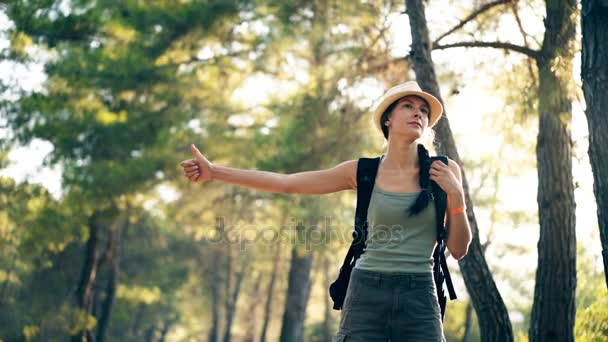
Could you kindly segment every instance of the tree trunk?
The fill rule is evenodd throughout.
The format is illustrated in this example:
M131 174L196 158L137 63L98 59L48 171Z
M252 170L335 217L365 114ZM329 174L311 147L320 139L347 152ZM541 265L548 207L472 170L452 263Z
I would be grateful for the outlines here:
M594 192L597 204L597 211L601 243L606 286L608 287L608 147L608 139L606 133L608 129L608 81L608 28L608 1L582 0L582 60L581 71L582 85L586 103L586 114L589 130L589 156L594 178Z
M576 248L574 186L572 180L572 145L570 132L571 114L571 102L568 94L572 76L573 41L575 36L575 23L573 19L577 3L573 0L547 0L546 7L545 32L542 49L537 61L539 72L539 129L536 150L537 155L538 187L537 199L539 211L540 235L538 246L538 264L529 333L530 341L574 341L575 298L576 280Z
M77 306L85 313L90 315L93 304L93 292L99 264L99 248L100 220L101 212L95 211L88 219L89 236L85 248L84 262L81 273L80 280L76 292L75 298ZM93 339L90 331L84 329L71 337L73 342L92 341Z
M331 341L333 334L333 322L331 313L333 305L329 295L329 291L324 291L324 301L325 307L322 337L324 341ZM326 254L323 257L323 284L329 284L333 281L330 277L330 265L329 258Z
M240 292L240 290L248 265L246 258L241 259L241 265L235 276L235 283L234 288L229 298L226 313L226 324L223 342L230 342L231 338L231 331L232 325L236 312L237 302Z
M139 332L142 321L143 320L144 312L146 308L146 304L141 303L143 304L138 304L136 308L135 307L135 311L131 317L131 322L130 326L128 330L130 331L130 335L135 339L139 338Z
M467 304L465 313L466 313L464 332L462 340L462 342L470 342L471 337L472 323L472 314L473 308L470 301Z
M271 311L272 307L272 302L274 293L274 289L278 272L278 263L280 256L281 248L280 241L276 246L273 258L273 264L272 271L270 279L268 286L266 298L266 302L264 308L264 315L262 327L260 337L260 342L266 342L266 338L268 326L270 322Z
M160 333L159 342L164 342L167 334L172 324L172 322L170 321L166 321Z
M106 289L106 297L102 305L102 311L99 320L97 334L97 342L103 342L105 339L106 333L108 329L111 313L119 281L120 263L120 234L122 222L116 225L110 233L109 244L109 259L111 263L110 273Z
M147 342L153 342L155 333L155 326L152 326L147 329L146 330L144 336L144 341Z
M506 307L495 284L480 245L478 228L469 191L466 175L463 170L462 174L468 218L472 232L472 239L467 256L459 261L463 277L478 317L482 341L513 341L513 334L511 324ZM410 53L417 81L422 89L433 94L443 103L439 89L431 55L431 44L422 0L406 0L407 13L410 22L412 41ZM438 153L445 155L461 164L447 116L443 119L435 127ZM449 314L449 302L448 309L446 314Z
M220 287L221 277L217 275L220 272L212 272L213 278L211 286L212 296L211 300L212 312L212 318L211 327L208 334L208 342L217 342L218 337L219 323L219 319L220 313L219 311L220 303L219 299L220 295Z
M8 285L12 275L13 270L14 272L17 257L18 253L14 252L11 258L11 260L9 268L2 285L0 292L0 303L7 303L7 295Z
M262 277L263 272L258 272L251 291L250 300L250 315L246 324L246 331L245 335L244 342L254 342L255 338L255 331L257 320L257 316L256 312L258 303L260 298L260 288Z
M313 259L310 251L301 252L305 248L297 248L300 246L294 245L292 249L292 255L288 280L288 286L280 338L280 342L303 342L304 322L310 279L310 273Z
M212 272L213 276L211 287L212 296L211 300L212 312L212 318L211 327L208 334L208 342L217 342L219 333L220 306L221 284L221 277L218 272Z
M212 315L212 320L210 329L208 335L208 342L217 342L219 334L220 312L220 303L222 283L223 279L220 270L212 270L208 272L212 275L211 285L212 299L211 297ZM219 217L216 221L215 229L220 234L224 234L225 224L224 218ZM212 251L215 260L223 260L223 255L218 245L212 246Z

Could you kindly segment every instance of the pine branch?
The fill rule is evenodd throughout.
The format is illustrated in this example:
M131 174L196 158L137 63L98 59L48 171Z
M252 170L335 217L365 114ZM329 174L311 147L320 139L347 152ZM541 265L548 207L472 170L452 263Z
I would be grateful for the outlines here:
M513 12L515 18L517 23L524 42L524 47L529 48L528 38L528 34L525 32L519 13L517 6L517 3L512 3L510 7ZM534 74L534 69L531 61L528 58L527 63L527 65L530 76L533 82L534 87L536 87L537 81Z
M462 42L450 44L442 45L437 45L432 47L433 50L439 50L452 48L459 47L485 47L501 49L510 50L522 53L532 58L537 59L539 56L540 52L526 47L504 42L497 41L495 42L469 41L471 42Z
M444 38L450 34L461 28L466 24L485 12L496 6L510 3L514 0L498 0L493 2L485 4L472 13L464 19L458 24L448 31L441 35L433 41L432 46L434 46L438 44L440 40Z

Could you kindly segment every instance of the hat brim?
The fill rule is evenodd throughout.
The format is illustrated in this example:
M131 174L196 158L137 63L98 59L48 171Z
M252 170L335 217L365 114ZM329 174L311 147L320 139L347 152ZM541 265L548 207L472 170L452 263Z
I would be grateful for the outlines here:
M432 128L439 120L443 112L443 107L441 103L437 98L430 94L425 92L413 90L405 90L391 95L383 99L377 107L374 113L374 123L377 129L383 134L380 121L382 115L391 104L405 96L412 95L418 96L426 100L429 106L430 114L428 128Z

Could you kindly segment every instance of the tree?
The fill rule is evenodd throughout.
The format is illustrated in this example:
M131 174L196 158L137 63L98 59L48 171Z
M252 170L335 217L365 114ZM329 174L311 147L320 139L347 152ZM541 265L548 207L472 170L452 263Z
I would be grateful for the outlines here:
M63 184L82 204L82 209L87 215L88 234L79 278L75 287L74 304L85 317L82 321L98 320L97 339L104 339L118 285L121 253L119 239L129 204L136 193L150 191L164 175L172 175L177 160L175 152L185 135L171 134L182 128L193 115L201 110L203 101L193 89L200 89L206 82L198 73L178 72L188 65L205 65L196 55L198 51L190 41L204 41L208 34L230 31L224 26L214 24L226 18L237 20L234 16L245 2L227 1L209 3L194 2L175 7L172 2L159 2L149 5L141 3L83 2L75 3L67 10L51 2L13 2L7 6L7 13L15 24L13 40L12 53L16 60L28 58L25 46L35 45L58 57L44 61L49 79L44 93L25 94L17 101L5 101L3 110L16 142L25 144L36 138L50 141L54 147L50 160L50 164L60 164L64 167ZM73 340L92 340L94 333L89 324L76 331ZM100 285L105 262L111 263L106 285ZM207 104L224 103L219 91ZM102 307L101 312L95 313L95 307ZM33 20L31 12L40 13ZM97 298L104 301L98 306Z
M574 341L576 271L576 247L574 185L572 179L572 145L570 132L571 110L571 99L570 90L575 29L575 21L576 1L570 0L546 1L545 37L536 62L539 72L539 130L537 144L538 190L537 198L539 210L540 236L538 246L538 265L529 336L531 341Z
M511 324L506 307L495 284L485 259L479 239L478 227L476 222L467 179L463 171L463 187L465 194L467 213L473 236L467 256L459 261L465 283L476 311L480 326L482 341L513 341L513 336ZM410 21L412 41L410 56L418 82L422 89L431 93L443 102L439 89L433 62L431 56L431 43L426 22L424 6L421 0L406 0L406 12ZM438 142L436 148L439 153L446 155L460 164L461 163L448 121L444 119L439 121L435 130L437 134L436 138Z
M570 134L571 108L571 78L575 25L576 5L575 1L545 1L546 14L544 38L540 50L536 51L527 47L504 42L471 41L441 45L435 45L433 49L442 49L454 47L489 47L510 50L525 54L536 62L539 76L538 91L539 115L539 129L536 148L538 173L538 190L537 199L539 211L540 235L538 246L538 263L533 307L529 334L531 341L558 340L572 341L575 316L576 253L574 186L572 180L572 144Z
M606 45L600 43L608 40L608 24L605 19L608 15L608 3L604 1L583 0L581 17L582 25L582 55L581 76L583 84L583 90L586 103L586 113L589 130L589 156L594 177L594 192L597 204L597 211L602 249L606 285L608 288L608 151L605 133L608 128L608 121L606 117L608 110L608 99L600 94L608 93L608 51Z
M376 3L335 2L320 0L301 4L288 2L279 4L276 11L279 15L281 34L274 39L271 46L279 46L285 42L290 44L289 49L281 51L305 66L301 71L306 73L309 80L287 99L279 99L271 106L274 112L281 113L277 127L269 137L260 139L262 143L261 149L275 152L258 163L259 168L285 173L292 173L329 167L343 161L364 146L365 140L358 138L365 108L357 108L349 97L336 85L342 82L349 85L374 72L367 63L386 50L380 43L386 29L386 20L378 25L377 20L383 17L386 10ZM297 244L292 247L290 268L280 341L301 341L304 336L304 321L309 293L310 275L313 264L313 254L308 245ZM328 216L335 200L300 198L289 201L291 206L304 209L296 219L296 235L305 237L321 223L320 217ZM264 73L281 76L281 68L271 64L264 66ZM268 49L268 61L276 60L275 51ZM344 33L331 34L331 30L341 26ZM279 146L277 152L264 146Z

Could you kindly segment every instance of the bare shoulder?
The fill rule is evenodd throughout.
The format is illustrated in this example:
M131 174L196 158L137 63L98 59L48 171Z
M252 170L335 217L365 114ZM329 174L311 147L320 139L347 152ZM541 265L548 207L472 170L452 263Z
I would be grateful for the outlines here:
M336 166L344 169L347 170L355 171L356 172L358 162L359 161L354 159L352 160L348 160L341 163Z
M351 190L356 190L356 179L358 160L347 160L335 166L335 169L339 171L342 176L348 179Z

